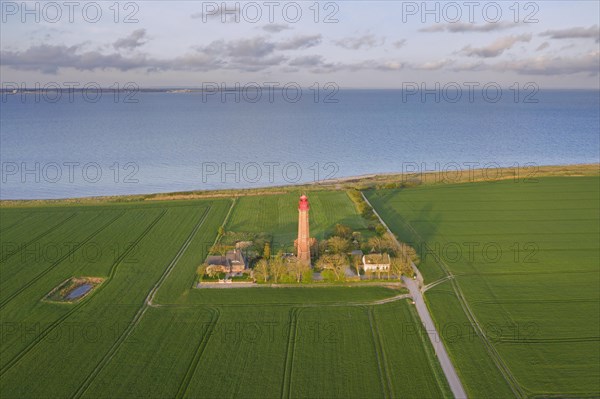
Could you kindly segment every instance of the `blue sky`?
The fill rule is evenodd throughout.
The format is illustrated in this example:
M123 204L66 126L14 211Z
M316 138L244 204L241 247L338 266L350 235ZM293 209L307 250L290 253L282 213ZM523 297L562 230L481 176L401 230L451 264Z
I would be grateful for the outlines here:
M496 82L505 87L534 81L540 88L599 88L599 1L474 2L470 9L465 2L427 2L426 7L432 12L424 14L423 3L391 1L285 2L251 2L143 1L118 3L117 17L113 1L77 2L69 21L69 7L60 1L50 6L45 2L19 2L1 1L2 21L0 34L2 83L15 82L31 86L37 82L96 82L103 86L133 82L142 87L183 86L199 87L205 82L234 83L296 82L304 86L333 81L342 88L400 88L405 82L433 83ZM233 11L238 3L240 12L221 15L222 4Z

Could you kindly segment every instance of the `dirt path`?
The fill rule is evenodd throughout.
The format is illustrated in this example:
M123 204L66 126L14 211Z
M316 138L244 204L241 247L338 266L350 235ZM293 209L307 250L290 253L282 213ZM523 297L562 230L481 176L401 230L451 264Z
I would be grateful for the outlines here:
M417 312L426 331L429 337L446 378L455 398L467 398L466 393L445 348L425 303L420 288L423 284L423 278L413 262L412 266L417 276L417 280L402 277L405 284L414 300ZM361 193L365 201L371 208L381 223L386 229L390 235L400 245L395 236L376 211L363 193Z

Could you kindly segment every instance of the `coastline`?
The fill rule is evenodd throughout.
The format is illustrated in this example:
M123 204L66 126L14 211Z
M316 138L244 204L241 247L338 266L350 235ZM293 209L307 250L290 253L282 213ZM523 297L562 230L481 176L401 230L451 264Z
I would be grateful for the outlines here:
M394 188L405 188L423 185L455 184L507 180L511 179L530 180L540 177L563 176L600 176L600 162L589 164L545 165L536 165L528 167L509 167L417 172L413 173L372 173L354 176L342 177L307 183L272 186L264 186L253 188L196 190L162 193L136 194L78 197L74 197L59 199L20 199L0 200L0 208L79 204L86 205L151 201L163 201L188 200L214 198L231 198L247 196L270 195L282 194L293 191L304 190L322 190Z

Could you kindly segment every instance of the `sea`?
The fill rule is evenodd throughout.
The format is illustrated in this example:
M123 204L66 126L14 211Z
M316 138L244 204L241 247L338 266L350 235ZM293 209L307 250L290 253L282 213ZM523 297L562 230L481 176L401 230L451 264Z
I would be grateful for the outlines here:
M203 92L199 91L57 92L2 93L0 105L0 150L1 166L0 199L42 199L262 187L303 183L378 173L438 171L507 166L555 165L600 162L600 93L596 90L502 90L494 92L457 90L354 90L331 88L321 90L296 88L281 90L255 88L251 90Z

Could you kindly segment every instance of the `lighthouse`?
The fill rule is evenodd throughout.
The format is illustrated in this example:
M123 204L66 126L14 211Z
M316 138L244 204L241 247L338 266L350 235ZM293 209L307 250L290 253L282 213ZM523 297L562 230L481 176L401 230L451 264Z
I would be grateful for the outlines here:
M297 256L300 261L304 261L310 264L310 258L311 260L310 251L309 224L309 204L308 199L306 195L302 195L299 200L298 210L299 212L298 233L297 244Z

